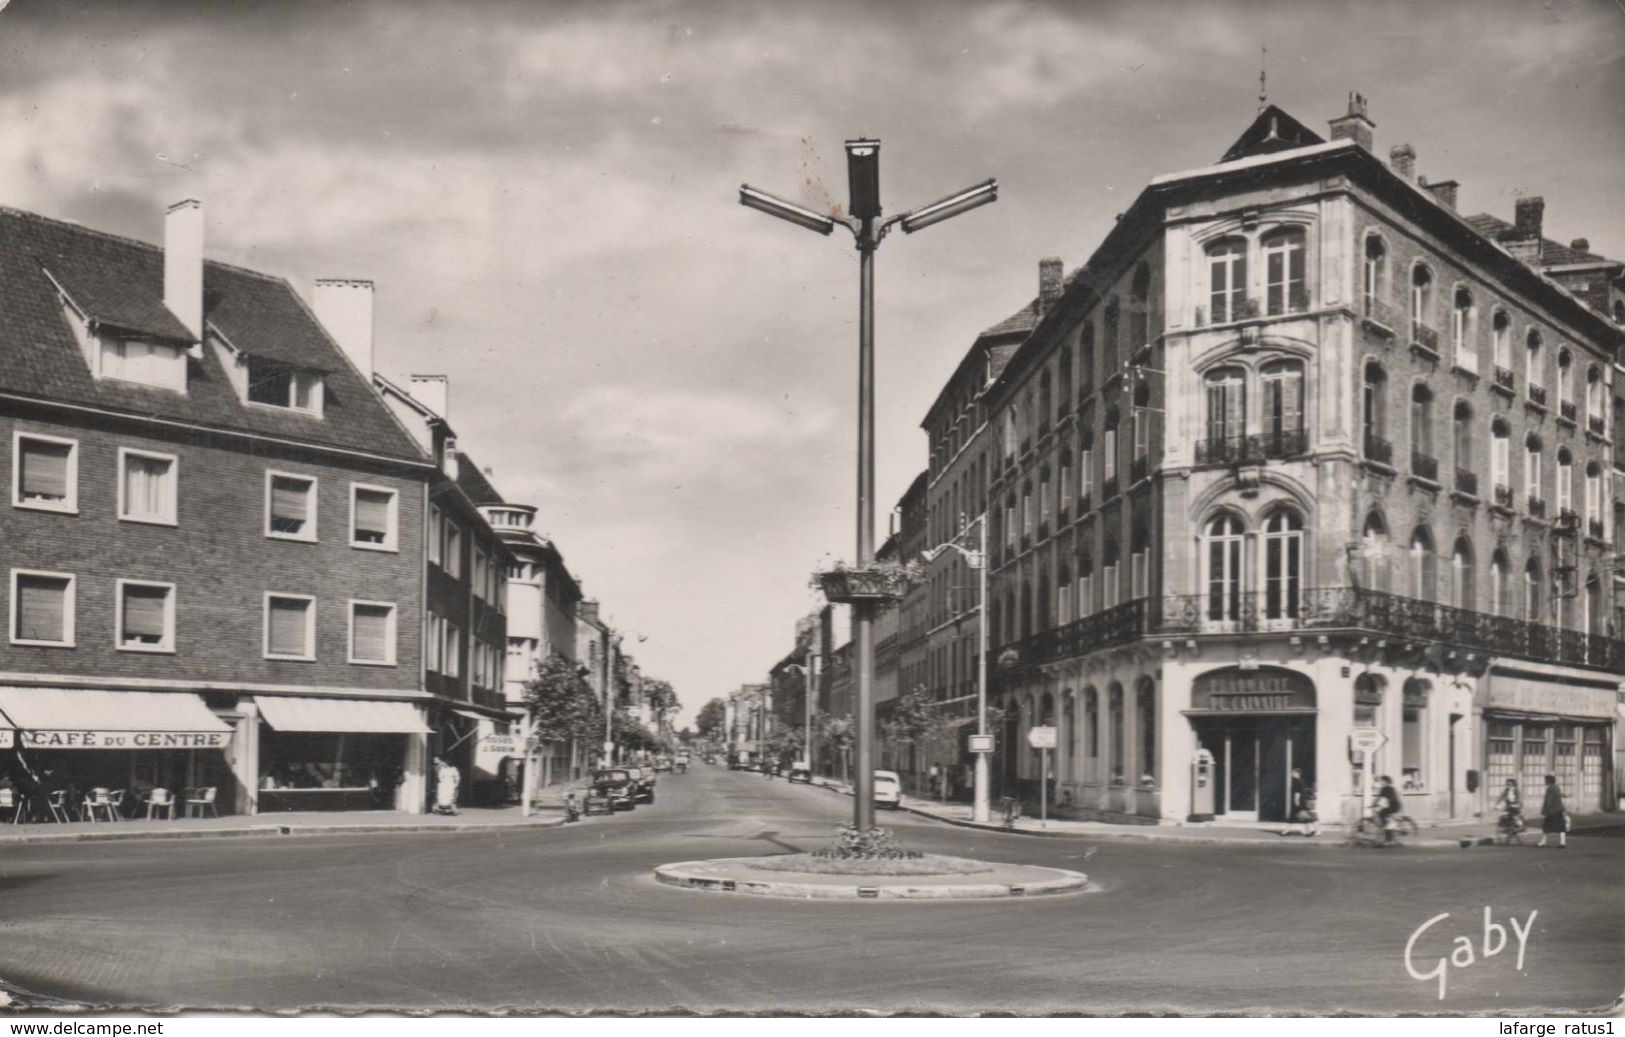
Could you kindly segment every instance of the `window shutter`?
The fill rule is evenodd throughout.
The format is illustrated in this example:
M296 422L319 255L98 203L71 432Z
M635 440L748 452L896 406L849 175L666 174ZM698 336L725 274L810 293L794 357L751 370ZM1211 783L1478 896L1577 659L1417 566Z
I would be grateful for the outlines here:
M123 635L125 640L140 638L153 638L161 640L165 634L166 607L169 593L168 588L136 585L124 587L123 620Z
M21 493L24 498L38 498L65 500L68 494L68 469L72 445L24 439L21 444Z
M357 490L355 501L355 538L359 540L376 538L376 542L382 542L387 539L389 524L389 514L392 495L377 491Z
M277 477L272 480L271 502L273 519L282 519L303 522L307 519L308 498L311 484L303 481Z
M353 655L357 660L378 661L388 661L390 657L388 634L392 609L386 606L358 605L354 608L353 623Z
M68 581L59 578L19 575L16 582L18 627L14 634L18 639L57 642L65 641L65 613Z
M306 643L306 619L310 602L298 599L272 598L269 606L270 654L302 656L308 654Z

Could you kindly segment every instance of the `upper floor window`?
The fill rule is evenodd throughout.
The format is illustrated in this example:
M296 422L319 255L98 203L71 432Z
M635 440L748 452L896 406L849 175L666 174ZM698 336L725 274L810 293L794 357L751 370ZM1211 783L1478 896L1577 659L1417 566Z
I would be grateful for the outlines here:
M1265 366L1261 373L1264 396L1264 418L1266 434L1278 443L1284 437L1296 435L1303 430L1304 384L1303 365L1299 360L1273 362Z
M1411 415L1412 419L1412 447L1414 453L1423 457L1434 458L1432 418L1433 393L1426 385L1419 382L1413 386Z
M1414 532L1410 547L1411 575L1411 593L1414 598L1424 601L1433 601L1436 593L1436 561L1432 538L1428 528L1419 525Z
M1298 616L1302 593L1303 563L1303 518L1297 511L1285 507L1273 512L1264 525L1265 568L1265 614L1267 618L1278 619Z
M1294 227L1273 231L1262 239L1265 267L1267 312L1271 315L1302 311L1308 307L1305 283L1305 235L1302 228Z
M1573 511L1572 496L1572 480L1573 458L1567 447L1558 447L1556 477L1557 485L1557 505L1560 514Z
M308 595L267 593L266 604L264 655L268 658L309 661L315 658L314 633L315 599Z
M247 399L253 403L292 409L319 415L322 411L322 375L318 372L294 367L280 362L249 355L246 359L247 369Z
M442 556L442 569L453 578L462 578L462 530L449 516L444 516L442 522L443 535Z
M1573 392L1573 371L1572 356L1569 350L1565 348L1559 350L1557 363L1558 367L1558 395L1560 402L1572 404L1574 399Z
M1526 564L1524 572L1524 602L1525 606L1524 617L1527 621L1539 623L1542 617L1542 571L1538 558L1530 557Z
M392 665L396 662L396 606L390 603L352 600L350 604L350 620L348 661L353 664Z
M1490 598L1489 607L1491 615L1506 615L1509 603L1508 570L1508 560L1504 550L1498 547L1491 561L1490 576Z
M1465 537L1459 537L1454 545L1451 560L1451 604L1457 608L1470 610L1474 608L1476 603L1476 592L1474 574L1474 562L1471 542Z
M1465 400L1458 400L1455 405L1453 417L1454 445L1455 454L1454 463L1459 472L1470 472L1474 471L1472 443L1475 433L1472 406Z
M1376 455L1383 452L1386 444L1386 375L1381 365L1373 361L1366 364L1364 375L1362 409L1363 453L1366 458L1386 462L1390 459Z
M126 448L119 448L118 514L121 520L157 524L175 525L177 520L177 459L172 455L153 453Z
M1525 482L1526 494L1530 501L1540 501L1544 499L1541 482L1542 476L1542 440L1537 434L1530 432L1526 438L1525 469Z
M431 505L428 510L427 533L427 547L428 561L436 565L443 565L443 517L439 509Z
M1137 265L1131 282L1129 322L1129 349L1137 351L1150 343L1150 272L1148 264L1143 261Z
M1071 396L1073 376L1071 351L1069 347L1063 347L1058 362L1057 395L1057 420L1071 410L1072 406Z
M1588 366L1586 390L1586 408L1588 419L1595 426L1602 426L1605 421L1604 386L1601 371L1595 364ZM1596 431L1602 431L1600 427Z
M187 360L185 351L178 344L148 340L119 338L104 334L99 337L99 374L104 377L185 393L187 385Z
M1492 319L1493 361L1496 367L1510 372L1512 368L1510 349L1510 319L1504 311L1496 311Z
M13 462L13 503L18 507L73 513L77 513L77 481L78 443L74 440L42 435L17 433L14 437Z
M1511 428L1505 418L1496 415L1491 424L1491 478L1497 497L1504 501L1510 497L1510 444Z
M1148 383L1142 380L1135 386L1132 404L1133 436L1133 457L1137 460L1148 456L1150 431L1154 413L1150 406L1150 392Z
M1585 500L1584 504L1586 521L1594 527L1590 531L1595 535L1600 535L1603 514L1601 486L1601 467L1595 460L1587 463L1585 478Z
M1387 253L1385 245L1379 237L1372 235L1365 238L1364 273L1364 292L1366 303L1366 313L1370 313L1373 303L1381 300L1383 293L1383 286L1386 279Z
M1103 360L1104 364L1103 377L1108 379L1119 372L1120 328L1120 305L1117 297L1113 296L1106 305L1103 323Z
M1243 527L1238 517L1224 512L1212 519L1207 525L1204 536L1206 546L1203 559L1208 601L1207 615L1210 620L1232 620L1238 617L1243 583L1242 562Z
M1050 371L1046 368L1041 374L1038 419L1038 431L1040 435L1048 431L1051 420L1054 415L1052 381Z
M1451 316L1451 328L1452 344L1456 361L1461 366L1469 370L1476 370L1476 355L1472 351L1472 335L1475 316L1475 310L1471 294L1466 288L1459 288L1454 294Z
M352 535L351 546L378 550L395 550L398 542L397 492L385 487L352 484L351 517Z
M117 596L116 627L118 631L118 649L124 651L171 652L175 651L175 627L174 616L175 588L173 584L121 580L116 580Z
M1245 398L1245 372L1238 368L1219 368L1208 373L1205 378L1207 417L1207 436L1211 449L1244 435L1246 417Z
M75 596L76 580L73 574L19 570L12 570L10 600L11 604L10 641L15 644L55 647L73 647L75 640Z
M1246 240L1238 238L1228 238L1207 247L1211 319L1214 324L1222 323L1238 318L1246 295L1247 273Z
M1531 329L1526 338L1526 379L1530 388L1543 387L1545 383L1542 367L1542 339L1538 330Z
M1425 265L1418 264L1412 271L1410 303L1410 317L1414 327L1430 327L1429 318L1432 309L1433 275Z
M1080 402L1091 391L1095 373L1095 334L1092 320L1086 320L1081 328L1079 348L1079 369L1078 374Z
M267 472L266 511L266 535L280 538L313 541L317 539L317 479L276 472Z

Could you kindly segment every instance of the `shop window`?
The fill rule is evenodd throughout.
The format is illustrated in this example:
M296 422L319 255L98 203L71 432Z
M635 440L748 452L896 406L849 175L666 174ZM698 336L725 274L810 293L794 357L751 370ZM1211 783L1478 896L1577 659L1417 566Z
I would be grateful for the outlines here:
M17 433L14 438L13 467L13 502L17 507L73 513L77 512L77 475L78 445L76 441L56 437Z
M266 594L265 642L264 653L267 658L310 661L314 659L314 626L315 598L304 595Z
M1527 798L1538 804L1544 785L1544 776L1551 771L1551 728L1527 724L1522 727L1520 753L1521 782Z
M156 524L175 525L177 518L177 459L172 455L151 453L121 447L118 453L120 470L118 490L118 507L120 520Z
M1093 765L1098 761L1100 745L1099 730L1099 694L1095 689L1089 688L1084 693L1085 709L1085 727L1086 755Z
M11 642L15 644L54 647L73 647L75 642L75 613L76 579L72 574L18 570L12 570L11 587Z
M1139 784L1148 786L1157 784L1157 755L1155 685L1149 681L1143 681L1139 687L1137 695L1138 722L1140 739L1140 755L1138 763L1140 771Z
M1402 790L1407 791L1424 791L1426 787L1425 768L1425 743L1428 689L1420 682L1413 679L1405 683L1402 719Z
M396 607L392 604L379 602L351 601L349 652L349 662L357 664L392 665L396 662Z
M175 650L174 608L175 588L173 584L116 580L118 649L124 651L171 652Z
M387 488L352 484L352 546L377 550L397 550L397 493Z
M276 472L268 472L266 499L266 535L279 538L309 541L316 541L317 521L317 479Z

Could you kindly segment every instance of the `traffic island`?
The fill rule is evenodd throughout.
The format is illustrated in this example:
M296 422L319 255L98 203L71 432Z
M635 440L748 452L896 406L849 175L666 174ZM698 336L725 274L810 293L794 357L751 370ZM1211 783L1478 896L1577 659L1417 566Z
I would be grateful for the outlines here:
M796 899L895 900L1000 899L1080 893L1089 883L1086 874L1059 868L987 862L930 855L908 861L835 861L803 854L679 862L656 867L655 876L661 883L682 889Z

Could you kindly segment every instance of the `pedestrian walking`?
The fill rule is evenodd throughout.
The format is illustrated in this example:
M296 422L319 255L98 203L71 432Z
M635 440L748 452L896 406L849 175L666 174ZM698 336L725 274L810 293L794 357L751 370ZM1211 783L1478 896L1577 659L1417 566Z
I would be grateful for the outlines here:
M1318 815L1315 810L1315 801L1313 789L1304 782L1301 768L1292 768L1290 779L1289 824L1279 834L1285 836L1297 833L1307 837L1318 835Z
M1402 801L1391 777L1384 775L1379 778L1379 789L1375 803L1378 819L1384 834L1384 846L1397 845L1395 834L1397 822L1393 819L1401 813Z
M1557 847L1566 849L1566 837L1568 829L1568 817L1561 789L1554 774L1546 774L1545 779L1545 791L1541 810L1543 819L1542 834L1537 846L1542 847L1547 846L1547 836L1554 833L1557 837Z
M461 778L460 771L441 757L437 757L435 761L436 793L435 813L454 815L458 813L457 804Z

